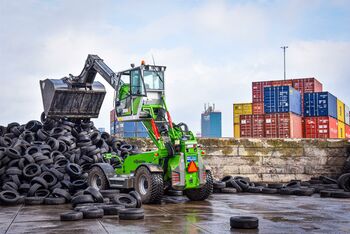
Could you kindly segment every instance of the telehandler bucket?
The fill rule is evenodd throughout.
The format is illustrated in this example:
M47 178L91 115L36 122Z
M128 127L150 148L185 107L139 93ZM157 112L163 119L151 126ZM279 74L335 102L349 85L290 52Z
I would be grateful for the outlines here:
M52 118L97 118L104 99L106 93L105 88L100 82L93 82L90 87L80 87L72 86L63 79L47 79L40 82L45 116Z

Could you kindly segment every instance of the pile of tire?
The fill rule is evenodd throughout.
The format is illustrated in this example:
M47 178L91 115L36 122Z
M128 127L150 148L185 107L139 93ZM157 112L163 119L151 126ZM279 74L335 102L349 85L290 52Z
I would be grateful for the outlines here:
M61 221L75 221L83 219L95 219L102 218L105 216L118 216L120 220L136 220L144 218L144 210L140 207L142 207L141 197L136 191L132 191L127 194L119 194L118 190L103 190L99 191L91 187L77 194L73 197L71 201L72 205L72 210L64 213L60 214Z
M0 125L0 204L5 205L16 205L24 202L27 204L59 204L71 201L70 197L80 191L84 191L88 186L87 181L88 171L93 163L106 162L103 156L104 153L113 153L123 157L137 152L137 147L130 145L123 141L112 138L107 132L99 132L91 121L83 120L75 120L73 121L65 119L57 120L46 118L42 115L41 122L34 120L30 121L26 124L10 123L5 127ZM109 162L113 165L120 162Z
M225 176L219 181L214 181L214 193L253 193L272 194L287 195L306 196L310 196L316 193L320 193L320 197L346 198L350 198L350 172L342 175L337 179L325 176L313 177L308 181L292 180L288 183L267 183L251 182L248 177L236 176Z

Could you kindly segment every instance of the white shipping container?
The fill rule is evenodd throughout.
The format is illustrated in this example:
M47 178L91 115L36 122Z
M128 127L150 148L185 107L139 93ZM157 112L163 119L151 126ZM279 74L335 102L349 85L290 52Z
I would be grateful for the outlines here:
M349 107L345 105L345 123L348 125L350 125L350 108Z

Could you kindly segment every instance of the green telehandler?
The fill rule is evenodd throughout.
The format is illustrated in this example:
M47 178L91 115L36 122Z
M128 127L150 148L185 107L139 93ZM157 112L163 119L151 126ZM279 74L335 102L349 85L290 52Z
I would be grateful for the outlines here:
M181 190L191 200L198 201L207 199L213 190L213 180L209 166L205 164L202 157L205 153L198 144L194 135L184 123L175 124L172 120L165 101L164 74L166 66L146 65L143 60L140 66L136 67L132 64L130 69L115 73L107 66L101 58L96 55L88 55L83 71L77 76L70 75L61 79L47 79L40 82L45 116L52 118L83 119L97 118L106 92L103 84L94 80L98 72L115 90L115 113L118 121L124 122L131 121L141 121L147 130L150 138L158 150L126 155L120 155L113 153L105 153L104 158L109 161L114 161L113 166L109 163L97 163L92 166L88 176L89 185L102 190L110 188L121 189L135 189L141 196L143 203L157 203L166 189Z

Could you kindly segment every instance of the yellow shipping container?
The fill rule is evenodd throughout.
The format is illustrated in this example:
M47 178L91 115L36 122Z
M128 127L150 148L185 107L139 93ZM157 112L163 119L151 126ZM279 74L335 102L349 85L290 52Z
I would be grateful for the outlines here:
M345 138L345 124L342 122L338 121L338 138Z
M234 138L240 138L240 124L239 123L235 123L234 126Z
M338 99L337 100L337 116L338 120L344 123L345 121L345 106L343 102Z
M252 114L252 103L235 103L237 104L233 104L233 109L234 123L239 123L240 121L239 117L241 116L239 115L245 115Z

